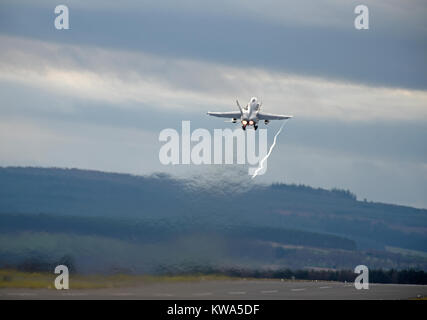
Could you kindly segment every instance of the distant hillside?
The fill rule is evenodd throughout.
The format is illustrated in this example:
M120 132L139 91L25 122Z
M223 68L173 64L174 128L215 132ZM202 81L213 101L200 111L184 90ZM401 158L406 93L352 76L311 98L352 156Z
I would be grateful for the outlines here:
M164 263L248 264L271 265L284 265L290 267L316 266L321 267L349 267L361 260L379 267L403 268L408 266L425 269L427 265L426 259L421 252L427 252L427 210L400 206L358 201L349 191L316 189L305 186L276 184L267 186L255 185L245 189L224 181L218 181L202 187L193 181L176 179L167 175L137 176L72 169L16 168L0 168L0 266L33 263L39 260L60 259L65 254L74 258L81 269L94 271L97 262L124 267L132 265L131 269L152 270ZM121 254L121 264L107 255L108 248ZM61 240L67 246L64 250L59 249Z

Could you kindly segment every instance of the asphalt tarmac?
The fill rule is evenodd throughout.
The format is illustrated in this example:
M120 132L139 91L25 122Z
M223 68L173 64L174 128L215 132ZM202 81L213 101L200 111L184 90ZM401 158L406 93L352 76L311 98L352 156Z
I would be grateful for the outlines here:
M196 300L200 299L207 300L277 300L307 299L316 300L320 299L331 300L344 300L365 299L370 300L389 299L394 300L427 297L427 285L370 284L369 289L357 290L353 283L313 281L252 280L251 280L229 280L221 281L175 282L171 283L163 282L124 288L84 289L72 289L72 282L69 290L43 289L0 289L0 300L11 299L99 299L151 299Z

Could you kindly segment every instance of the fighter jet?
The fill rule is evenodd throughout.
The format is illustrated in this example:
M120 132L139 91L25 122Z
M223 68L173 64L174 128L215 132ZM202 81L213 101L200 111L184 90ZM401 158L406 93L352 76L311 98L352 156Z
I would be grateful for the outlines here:
M246 106L242 108L237 99L236 102L240 112L230 111L232 112L209 112L206 114L217 117L230 118L232 123L236 123L239 118L243 130L246 130L246 126L253 126L254 129L257 130L259 120L263 121L267 125L270 120L282 120L292 118L292 116L288 115L278 115L267 113L261 112L260 110L262 103L260 103L256 97L252 97L249 102Z

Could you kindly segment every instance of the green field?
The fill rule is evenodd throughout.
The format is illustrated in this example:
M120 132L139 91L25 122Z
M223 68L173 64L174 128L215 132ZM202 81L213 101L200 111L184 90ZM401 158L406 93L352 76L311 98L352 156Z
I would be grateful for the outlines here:
M69 284L71 289L89 289L102 288L125 287L137 286L146 284L162 282L186 282L212 280L230 280L239 278L222 275L187 275L165 276L139 275L128 275L124 274L108 275L86 275L70 274ZM57 275L53 273L39 272L25 272L14 270L0 269L0 288L6 288L55 289L54 284L54 280Z

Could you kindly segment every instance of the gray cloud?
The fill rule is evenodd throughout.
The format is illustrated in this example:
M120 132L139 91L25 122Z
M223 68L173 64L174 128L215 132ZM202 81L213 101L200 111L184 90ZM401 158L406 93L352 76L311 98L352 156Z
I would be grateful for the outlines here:
M387 120L427 120L427 110L425 106L427 99L427 91L421 91L371 87L330 81L320 78L306 77L268 71L257 68L240 68L184 59L159 57L151 55L120 50L108 50L90 46L59 45L47 42L25 40L21 38L0 37L5 46L0 55L0 80L33 87L48 93L62 94L69 101L77 97L114 104L119 108L137 102L139 109L149 105L168 110L191 110L204 113L211 108L222 110L235 108L233 98L247 99L254 94L260 96L266 108L271 112L290 113L298 117L321 118L333 118L348 121L360 120L364 121Z
M372 85L427 89L427 65L424 60L427 53L427 36L423 14L427 6L419 2L411 2L400 8L396 2L386 6L372 0L372 28L368 31L356 31L353 26L355 3L341 4L331 1L319 11L319 15L307 15L302 19L291 19L287 24L281 21L289 15L273 15L275 6L277 11L290 12L312 12L310 5L318 7L310 1L293 9L296 3L272 4L271 9L255 11L257 7L241 5L243 14L232 15L238 6L230 6L228 11L203 9L197 6L192 10L179 10L174 4L167 11L163 6L143 5L117 9L95 5L86 7L79 3L71 13L72 29L64 33L53 29L53 8L50 2L40 6L13 4L2 5L0 29L4 34L20 35L63 43L86 44L148 52L169 57L184 57L219 62L241 67L253 66L275 70L359 82ZM309 24L310 19L318 22ZM332 19L336 15L343 18Z
M62 95L53 93L48 95L37 89L0 82L0 91L2 98L0 106L0 113L3 118L15 118L47 120L54 122L84 123L88 124L121 128L130 128L151 131L155 134L166 128L181 129L181 120L191 120L193 130L200 127L209 129L235 127L214 118L207 117L204 112L194 112L194 110L170 110L166 112L153 105L128 103L119 108L114 104L87 100L76 97L64 99ZM318 119L314 117L298 117L289 121L286 128L287 144L298 145L316 150L329 150L329 152L355 156L362 155L377 158L414 162L425 162L427 158L427 146L423 138L427 136L427 124L425 120L385 121L351 122L343 122L336 119Z

